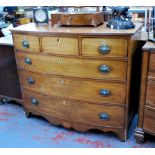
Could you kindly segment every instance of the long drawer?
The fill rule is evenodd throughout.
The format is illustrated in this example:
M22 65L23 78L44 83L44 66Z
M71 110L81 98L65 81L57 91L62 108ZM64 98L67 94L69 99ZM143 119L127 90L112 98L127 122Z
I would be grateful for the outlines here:
M34 53L39 52L40 52L40 48L39 37L37 36L29 35L15 34L13 35L14 41L14 45L17 50L24 51L24 52L29 51Z
M67 55L78 55L78 38L74 38L60 37L47 37L43 36L42 39L42 48L44 53L58 54Z
M116 38L82 38L82 55L85 56L91 56L108 57L126 57L127 55L127 41L126 39Z
M146 97L146 103L147 105L151 105L151 106L155 107L155 81L153 80L148 80L147 84Z
M126 80L126 76L127 62L118 60L97 60L77 58L58 57L45 55L37 54L36 56L35 54L16 52L16 58L18 67L31 71L44 73L61 75L77 77L88 78L100 79L115 80Z
M143 126L144 130L148 131L155 134L154 130L155 132L155 108L153 108L149 106L145 106L144 115L144 121Z
M114 103L123 104L125 103L126 89L126 84L122 83L114 83L102 82L91 80L81 80L73 78L69 78L57 76L50 76L42 74L38 74L21 70L19 72L21 84L23 87L36 92L40 92L45 93L51 95L68 98L93 102L106 103Z
M58 98L36 93L23 89L23 91L24 107L28 108L34 111L40 112L40 113L70 121L86 124L98 126L104 126L109 127L120 128L124 127L124 122L125 112L124 108L117 106L107 106L91 104L81 102L77 101L73 101L60 98Z

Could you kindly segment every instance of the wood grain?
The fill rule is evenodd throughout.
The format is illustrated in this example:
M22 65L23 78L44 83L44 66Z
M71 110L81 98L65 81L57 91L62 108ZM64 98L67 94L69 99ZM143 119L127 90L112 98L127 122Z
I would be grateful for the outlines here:
M54 97L36 93L23 89L24 107L27 108L40 112L47 115L52 116L66 120L69 120L74 122L78 122L78 123L91 125L108 127L121 128L124 126L124 108L116 106L103 106L92 104L88 104L85 102L74 101L66 99L62 99ZM99 119L99 114L102 112L106 112L110 117L110 119L106 121ZM32 105L31 100L32 98L36 98L38 101L38 105Z
M86 101L102 103L110 103L125 104L125 100L126 94L125 92L126 88L126 84L118 83L99 82L99 81L86 80L72 79L64 77L56 76L50 76L28 72L21 70L19 72L21 84L23 87L33 91L40 92L51 95L56 96L74 99ZM107 89L111 92L111 96L104 96L99 93L101 89ZM34 79L36 83L32 84L28 84L27 79L30 78L30 77Z
M126 80L126 69L127 65L125 61L102 60L97 60L81 59L73 58L61 57L41 55L37 55L25 53L17 52L16 54L17 64L19 67L30 71L45 73L51 74L55 74L60 75L77 77L86 78L102 79L113 80ZM99 72L99 67L102 65L106 65L110 66L111 70L109 73L105 74ZM30 58L32 61L32 65L28 65L24 63L25 58Z
M74 38L60 37L59 36L55 37L47 37L43 36L41 40L42 40L42 48L44 53L58 54L67 55L78 55L78 38Z
M154 53L150 53L150 57L149 66L149 72L155 72L155 54Z
M91 56L108 57L112 57L110 56L119 57L126 57L127 55L127 41L126 39L114 38L103 37L99 38L82 38L82 55L85 56ZM100 54L99 50L98 49L100 46L104 44L104 43L110 47L111 51L107 54Z
M145 106L144 122L143 127L145 131L150 131L148 132L154 133L155 129L155 120L154 122L155 118L155 108L152 108L148 106Z
M146 104L151 106L155 107L155 81L151 80L148 80L147 85L146 98Z
M28 35L24 34L26 35L14 34L13 36L15 49L26 52L26 51L35 52L33 53L40 52L40 51L39 37L38 36ZM25 38L29 43L29 48L25 48L22 46L22 42Z

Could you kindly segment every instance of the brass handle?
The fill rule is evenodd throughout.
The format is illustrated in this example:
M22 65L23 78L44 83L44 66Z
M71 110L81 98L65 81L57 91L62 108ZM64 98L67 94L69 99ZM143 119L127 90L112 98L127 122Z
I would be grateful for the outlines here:
M102 120L106 121L110 120L110 116L106 113L105 112L101 112L99 115L99 118Z
M32 84L31 85L35 83L35 80L33 78L29 77L27 80L28 84Z
M107 65L102 65L99 67L99 71L102 73L106 74L110 72L111 71L111 67Z
M32 105L36 105L35 106L39 104L38 100L36 98L32 98L31 101Z
M101 46L100 45L98 49L101 54L107 54L111 51L110 47L106 44L106 41L104 41Z
M111 94L111 92L107 89L103 89L99 91L101 95L107 97L105 96L110 96Z
M23 40L22 43L22 47L26 49L30 48L29 47L29 43L28 40Z
M29 58L25 58L25 63L29 65L33 64L32 63L32 60Z

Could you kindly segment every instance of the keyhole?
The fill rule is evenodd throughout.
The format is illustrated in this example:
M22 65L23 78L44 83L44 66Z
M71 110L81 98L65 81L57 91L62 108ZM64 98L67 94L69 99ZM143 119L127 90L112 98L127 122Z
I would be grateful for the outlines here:
M62 58L59 58L59 63L62 63Z
M57 39L58 43L60 43L60 38Z

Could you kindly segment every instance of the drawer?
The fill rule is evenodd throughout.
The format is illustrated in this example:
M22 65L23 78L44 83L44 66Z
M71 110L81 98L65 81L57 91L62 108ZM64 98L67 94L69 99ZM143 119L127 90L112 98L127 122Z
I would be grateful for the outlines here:
M38 55L16 52L17 65L21 68L31 71L39 72L44 73L61 75L77 77L86 78L102 79L113 80L126 80L126 78L127 62L118 60L98 60L82 59L59 57L43 55L38 54Z
M28 35L15 34L13 35L14 41L14 45L17 50L26 51L35 52L33 53L37 52L41 52L40 51L39 37L38 36Z
M58 37L42 37L42 44L43 52L46 53L56 54L69 55L78 55L78 38L74 38Z
M59 98L49 96L32 92L24 89L23 91L24 107L28 108L34 111L40 112L40 113L55 117L62 119L80 123L98 126L102 126L118 128L124 128L125 111L123 107L115 106L107 106L84 103L79 101L75 101Z
M155 92L155 81L151 80L148 80L147 85L146 98L146 103L147 105L151 105L151 106L155 107L155 94L154 96Z
M110 57L127 57L127 40L123 39L115 38L117 39L111 38L83 38L82 41L82 55L85 56L89 56Z
M149 71L151 72L155 72L155 54L154 53L150 53L150 57L149 66Z
M145 106L144 116L144 120L143 125L144 130L148 131L155 134L155 108L150 108L152 107Z
M101 82L90 80L81 80L73 78L68 78L57 76L50 76L42 74L38 74L24 71L19 71L19 72L21 84L23 87L36 92L40 92L51 95L68 98L93 102L108 103L112 103L125 104L126 88L126 84L119 83L115 83Z

